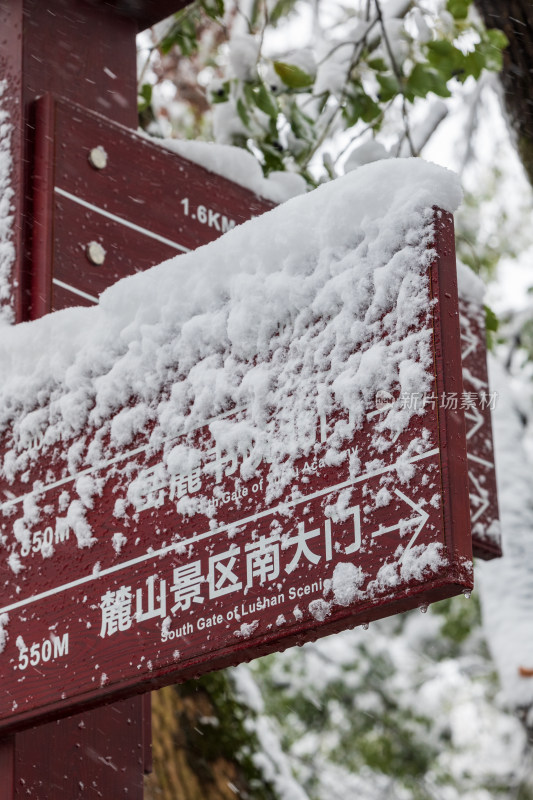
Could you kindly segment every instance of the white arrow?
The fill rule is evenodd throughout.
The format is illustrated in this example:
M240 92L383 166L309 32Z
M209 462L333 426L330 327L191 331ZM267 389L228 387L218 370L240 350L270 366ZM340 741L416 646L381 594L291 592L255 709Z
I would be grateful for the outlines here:
M460 319L461 323L461 332L460 336L461 340L467 344L466 348L462 353L462 358L463 360L468 357L471 353L475 351L478 345L478 339L471 331L469 322L462 314Z
M472 454L471 453L467 453L467 458L472 460L490 469L494 469L494 463L488 461Z
M416 529L402 555L400 559L401 562L414 543L427 520L429 515L425 510L415 503L398 489L394 489L395 493L415 511L417 512L418 517L407 520L402 520L398 523L387 527L381 527L376 531L372 533L372 538L376 537L395 530L400 530L413 525L417 525Z
M474 376L468 368L463 364L462 373L463 381L471 384L474 388L478 392L489 385L484 381Z
M477 493L477 494L470 493L470 500L473 505L479 505L475 513L471 518L471 522L473 523L482 515L489 505L488 492L482 488L473 473L469 471L469 477Z
M483 416L475 405L473 405L465 411L465 418L473 422L473 426L469 429L466 435L468 441L482 426L484 422Z

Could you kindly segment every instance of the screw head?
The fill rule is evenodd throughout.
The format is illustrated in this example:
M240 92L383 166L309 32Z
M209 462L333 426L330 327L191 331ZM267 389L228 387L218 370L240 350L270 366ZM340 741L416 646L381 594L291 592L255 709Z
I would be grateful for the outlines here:
M86 249L86 255L89 261L94 265L99 266L104 264L106 255L106 251L100 243L95 241L92 241L87 244Z
M104 169L107 165L108 157L106 152L103 146L99 145L96 147L92 148L89 154L88 159L92 167L98 170Z

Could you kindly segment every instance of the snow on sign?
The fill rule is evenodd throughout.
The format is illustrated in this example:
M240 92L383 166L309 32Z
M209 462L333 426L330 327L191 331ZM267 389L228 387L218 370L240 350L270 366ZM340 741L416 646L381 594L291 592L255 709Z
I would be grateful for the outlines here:
M464 412L438 402L445 394L462 391L461 352L451 214L460 196L453 175L417 160L389 161L368 166L243 225L208 246L121 281L105 292L96 307L65 310L6 332L0 353L1 464L0 634L0 725L6 730L185 678L472 589L472 571ZM420 407L409 400L420 392L429 399Z

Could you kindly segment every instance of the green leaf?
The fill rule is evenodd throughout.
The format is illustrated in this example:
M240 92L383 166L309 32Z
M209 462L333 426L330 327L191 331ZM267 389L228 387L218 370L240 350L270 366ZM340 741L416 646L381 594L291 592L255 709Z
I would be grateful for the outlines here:
M483 69L486 65L486 60L481 50L477 46L476 49L466 55L464 60L465 72L465 77L469 75L473 76L477 80L480 76Z
M488 306L484 305L486 334L487 346L490 351L494 348L495 336L499 328L499 321L493 310Z
M509 41L506 35L503 31L493 28L495 29L489 29L485 31L484 36L489 42L493 46L503 51L509 45Z
M400 91L400 87L396 78L392 75L378 75L377 79L380 86L379 99L382 102L387 102L397 95Z
M361 110L360 113L360 118L365 122L369 123L376 119L380 114L381 110L378 104L370 97L365 92L358 98L358 104Z
M262 82L255 84L247 81L244 85L244 93L249 107L254 105L266 114L273 119L277 119L279 113L279 109L276 101L274 97Z
M271 92L267 88L264 83L260 83L254 90L254 96L255 102L258 108L272 118L276 120L279 112L279 110L277 102Z
M389 65L381 58L374 58L367 61L367 65L372 69L378 72L385 72L389 70Z
M471 4L471 0L447 0L446 8L452 15L456 20L463 20L467 17L470 4Z
M236 106L237 112L243 124L248 128L250 127L250 118L245 104L240 97L237 101Z
M269 16L269 22L275 27L282 17L286 17L294 10L297 0L277 0L277 1L271 10Z
M499 321L496 315L492 309L488 306L484 305L485 317L485 321L486 331L497 332L499 327Z
M503 56L500 47L495 45L484 34L483 40L476 46L476 50L484 60L484 67L491 71L499 72L503 66Z
M347 96L345 105L343 109L343 114L349 126L353 125L359 120L369 123L376 119L380 115L381 110L378 104L368 95L364 92L362 88L358 87Z
M441 73L426 64L419 63L416 64L407 81L406 90L406 97L412 101L414 97L425 97L430 91L442 97L449 97L451 94L446 85L446 80Z
M480 613L479 606L474 596L469 603L465 603L461 597L455 597L450 599L441 601L435 604L431 605L431 613L441 618L440 632L441 636L447 638L454 643L459 644L465 641L479 623L479 617Z
M247 105L251 106L255 105L255 101L253 91L253 84L249 81L243 83L243 90Z
M198 47L195 21L189 16L184 16L179 18L159 44L159 50L164 55L168 54L174 46L178 46L182 54L187 56L197 51Z
M446 40L436 40L428 42L426 46L430 54L432 54L436 57L445 58L449 58L453 56L453 53L456 49L450 41Z
M314 141L316 136L316 129L311 118L304 113L302 111L296 102L292 102L289 107L288 112L288 119L292 130L296 138L310 143Z
M427 43L426 50L429 64L437 70L447 79L462 74L465 68L464 61L465 57L463 53L450 42L446 40L438 40Z
M212 19L223 17L225 10L224 4L224 0L200 0L200 5L207 15L209 17Z
M229 98L230 88L230 81L226 81L214 91L210 91L209 100L210 98L211 103L216 104L220 103L227 102Z
M283 161L282 154L278 148L265 142L259 143L259 148L264 158L264 170L267 174L272 171L285 171L285 165Z
M138 93L138 109L139 113L143 112L150 106L152 98L152 85L145 82Z
M261 0L252 0L251 6L248 15L250 22L250 28L255 29L259 22L262 8L262 4Z
M299 67L295 65L279 61L274 61L273 64L275 72L288 87L295 89L310 87L314 82L314 78Z

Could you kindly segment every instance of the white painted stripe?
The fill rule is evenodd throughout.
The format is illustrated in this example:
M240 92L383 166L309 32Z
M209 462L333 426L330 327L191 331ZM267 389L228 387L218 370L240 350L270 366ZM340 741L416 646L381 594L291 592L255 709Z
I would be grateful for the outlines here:
M90 210L122 225L128 228L171 247L184 253L190 252L190 249L156 233L150 230L137 225L104 209L94 205L84 200L57 186L53 190L58 194Z
M489 468L494 468L494 463L489 462L481 458L471 454L472 453L467 453L468 458Z
M56 285L79 296L89 300L94 303L98 303L98 298L91 295L81 290L63 282L58 279L54 278L52 282Z
M338 492L345 488L394 470L398 461L381 469L359 475L353 479L349 479L334 486L323 489L309 495L286 501L274 507L242 519L236 522L211 529L199 535L167 546L98 572L53 588L0 609L0 614L9 612L41 600L61 593L144 562L176 551L231 529L236 529L265 517L308 502L319 497ZM440 449L436 448L409 459L407 463L414 463L438 454Z
M80 477L89 474L93 472L100 471L125 459L133 457L143 452L149 447L149 443L145 443L144 445L129 451L120 454L110 459L99 461L94 465L86 468L72 475L70 475L46 485L39 490L34 490L23 495L4 501L0 506L0 511L11 506L21 503L27 498L36 495L41 495L56 488L63 486L71 482L75 481ZM186 435L209 425L213 422L235 415L245 409L240 407L205 420L199 421L196 425L169 439L167 443L171 443Z

